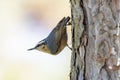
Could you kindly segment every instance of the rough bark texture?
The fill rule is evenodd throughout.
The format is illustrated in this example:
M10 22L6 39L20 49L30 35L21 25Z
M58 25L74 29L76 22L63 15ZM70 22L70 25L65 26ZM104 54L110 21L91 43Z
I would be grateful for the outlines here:
M120 0L70 0L71 4L72 28L72 47L73 47L71 59L71 65L70 80L120 80Z

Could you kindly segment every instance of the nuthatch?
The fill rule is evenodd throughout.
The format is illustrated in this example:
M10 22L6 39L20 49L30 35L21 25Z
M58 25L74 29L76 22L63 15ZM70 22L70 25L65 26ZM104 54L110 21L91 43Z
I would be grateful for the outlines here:
M34 50L34 49L47 53L54 55L56 55L62 51L65 47L67 44L67 34L66 27L70 19L69 15L68 17L65 17L61 20L60 21L57 25L48 36L48 37L40 41L34 48L28 49L29 50Z

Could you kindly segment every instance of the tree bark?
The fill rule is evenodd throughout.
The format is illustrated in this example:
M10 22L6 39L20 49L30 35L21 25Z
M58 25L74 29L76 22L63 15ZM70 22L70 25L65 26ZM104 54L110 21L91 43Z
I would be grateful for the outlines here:
M120 0L70 0L71 4L71 8L72 26L72 48L71 65L70 80L120 80Z

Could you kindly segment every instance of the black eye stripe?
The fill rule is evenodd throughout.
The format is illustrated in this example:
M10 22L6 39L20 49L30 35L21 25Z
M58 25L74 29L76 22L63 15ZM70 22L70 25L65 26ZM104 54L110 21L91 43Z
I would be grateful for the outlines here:
M45 43L40 44L36 45L35 49L36 48L40 46L44 45L43 48L45 47Z
M45 45L46 41L44 40L41 41L37 44L44 45Z
M43 45L42 49L43 48L44 48L46 44L46 42L47 41L43 40L41 41L37 44L35 48L39 47Z

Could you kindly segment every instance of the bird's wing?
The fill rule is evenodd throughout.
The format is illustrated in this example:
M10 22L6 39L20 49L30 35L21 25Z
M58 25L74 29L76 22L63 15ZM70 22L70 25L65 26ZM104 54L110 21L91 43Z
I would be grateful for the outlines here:
M47 39L50 39L48 40L47 40L49 44L48 47L53 51L50 53L56 53L59 47L60 47L61 39L64 34L65 32L66 34L66 26L68 22L70 19L70 17L65 18L64 16L64 18L60 20L56 27L54 28L50 34Z

